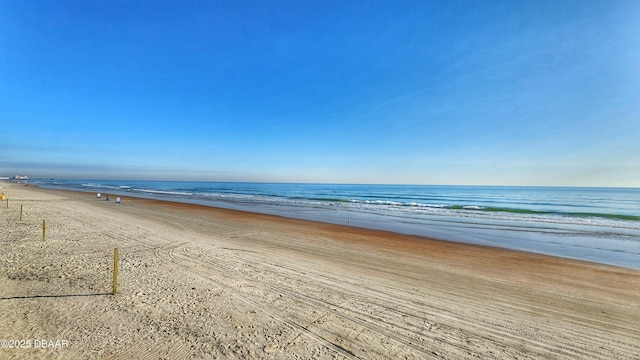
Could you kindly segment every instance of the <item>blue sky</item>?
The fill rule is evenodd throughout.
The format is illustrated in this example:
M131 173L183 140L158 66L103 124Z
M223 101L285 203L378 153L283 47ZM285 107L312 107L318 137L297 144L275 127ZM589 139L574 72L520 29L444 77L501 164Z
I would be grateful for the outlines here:
M56 178L447 184L620 186L640 187L640 1L351 1L0 1L0 175L24 174Z

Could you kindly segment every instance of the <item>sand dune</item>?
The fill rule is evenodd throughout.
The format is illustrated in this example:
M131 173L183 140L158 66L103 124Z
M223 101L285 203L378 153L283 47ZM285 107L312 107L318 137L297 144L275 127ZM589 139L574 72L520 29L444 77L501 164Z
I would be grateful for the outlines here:
M4 348L16 342L3 342L0 359L64 358L163 359L217 358L296 359L360 358L365 359L564 358L640 359L640 271L512 251L431 240L425 238L190 205L126 198L119 204L96 199L93 194L44 190L3 182L3 190L10 200L0 205L0 339L30 341L31 348ZM118 295L111 295L113 249L117 247L120 253ZM42 220L46 220L46 240L42 241ZM21 204L24 218L19 220Z

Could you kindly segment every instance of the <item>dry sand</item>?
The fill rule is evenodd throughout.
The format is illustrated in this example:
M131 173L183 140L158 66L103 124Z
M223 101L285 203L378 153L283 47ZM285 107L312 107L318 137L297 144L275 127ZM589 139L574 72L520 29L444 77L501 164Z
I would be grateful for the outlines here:
M124 198L121 205L96 199L95 194L43 190L0 181L10 203L0 202L0 339L30 340L30 349L0 348L0 359L64 358L165 359L215 358L268 359L403 359L528 358L551 359L640 359L640 271L513 251L430 240L425 238L183 204ZM113 249L118 246L120 253L118 295L112 295ZM46 241L42 241L42 219L47 225Z

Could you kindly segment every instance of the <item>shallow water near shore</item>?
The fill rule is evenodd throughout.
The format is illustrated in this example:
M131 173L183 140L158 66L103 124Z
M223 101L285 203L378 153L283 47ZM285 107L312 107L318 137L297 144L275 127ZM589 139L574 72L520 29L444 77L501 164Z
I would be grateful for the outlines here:
M505 187L463 186L366 185L190 182L64 180L38 180L30 182L44 188L63 189L191 203L247 211L424 236L446 240L507 248L640 269L640 189L630 188Z

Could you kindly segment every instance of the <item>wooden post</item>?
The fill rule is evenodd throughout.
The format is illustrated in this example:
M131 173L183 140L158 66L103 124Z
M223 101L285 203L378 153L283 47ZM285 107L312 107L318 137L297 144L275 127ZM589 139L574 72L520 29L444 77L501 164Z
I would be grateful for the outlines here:
M20 212L20 221L22 221L23 213L23 205L21 205Z
M43 220L42 227L42 240L44 241L46 238L46 220Z
M114 253L113 282L113 295L116 295L117 291L117 286L118 266L118 248L114 248Z

